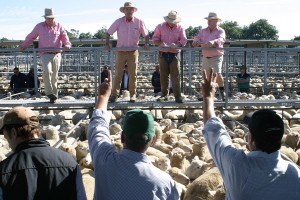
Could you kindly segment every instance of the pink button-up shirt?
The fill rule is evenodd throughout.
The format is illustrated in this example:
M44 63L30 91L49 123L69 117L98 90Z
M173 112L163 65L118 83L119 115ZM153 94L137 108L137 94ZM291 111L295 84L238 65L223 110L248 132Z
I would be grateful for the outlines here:
M187 43L187 39L186 37L185 30L178 24L172 28L169 25L168 27L167 21L156 26L152 40L153 44L156 41L161 41L165 43L169 46L173 43L178 43L178 42L183 46ZM163 48L159 51L165 52L169 52L176 53L180 52L180 49L175 49Z
M222 48L224 43L225 43L225 30L220 27L218 27L211 32L209 28L208 27L204 29L202 29L194 38L195 43L196 41L205 43L209 41L213 41L214 43L214 47L218 48ZM203 49L202 51L203 57L210 57L223 56L224 54L224 50L217 50L211 49L213 50L207 50Z
M27 48L38 36L39 38L38 48L61 48L63 43L66 47L71 47L71 42L70 42L66 32L59 22L54 22L53 26L49 26L44 22L40 22L42 23L37 24L30 34L28 34L21 46L23 48ZM45 51L41 51L38 53L42 54L46 52Z
M124 17L117 19L110 27L107 31L107 33L111 35L115 33L117 30L117 38L118 36L117 44L117 48L138 48L139 38L142 33L143 37L147 36L148 35L148 31L143 21L135 17L133 17L131 21L127 21L125 17L124 15ZM122 51L126 51L126 49L122 49ZM131 50L127 50L127 51L131 51L132 49Z

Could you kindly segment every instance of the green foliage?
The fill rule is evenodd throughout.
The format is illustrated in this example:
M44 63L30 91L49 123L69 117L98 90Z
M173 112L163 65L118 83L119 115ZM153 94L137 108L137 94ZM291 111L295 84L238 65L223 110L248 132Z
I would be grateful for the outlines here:
M300 40L300 36L295 36L293 40Z
M78 39L79 35L79 31L74 29L72 29L69 31L66 30L68 36L70 40L74 39Z
M220 27L221 27L225 30L226 36L226 38L232 40L236 39L240 39L242 35L242 29L238 24L236 21L226 21L222 23L221 22Z
M79 38L80 39L92 39L93 37L93 35L89 32L87 33L80 33Z
M268 23L269 22L265 19L261 19L257 21L256 22L252 23L247 27L247 26L244 27L242 33L243 31L243 39L247 39L266 40L277 40L278 38L278 31L275 26L272 25Z
M188 39L193 39L195 35L196 36L202 28L202 26L195 27L190 26L185 30L187 38Z
M100 29L94 34L94 38L101 39L105 39L106 38L106 34L107 30L105 26L102 26L101 29Z

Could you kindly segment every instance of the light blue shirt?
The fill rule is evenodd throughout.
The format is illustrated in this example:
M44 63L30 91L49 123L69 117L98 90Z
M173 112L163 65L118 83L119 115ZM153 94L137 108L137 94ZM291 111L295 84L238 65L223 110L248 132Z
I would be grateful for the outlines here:
M226 199L235 200L300 200L300 170L292 163L281 158L279 150L270 154L260 151L255 151L245 154L243 150L240 150L233 147L231 139L224 126L221 119L215 117L209 119L204 127L203 132L205 138L210 152L216 165L219 169L223 178L226 192Z
M89 125L88 134L88 140L95 171L95 200L101 199L102 200L147 200L154 199L158 200L169 199L179 199L179 195L173 180L168 174L155 167L151 162L146 154L138 153L125 148L120 154L111 142L110 137L109 128L110 116L106 110L95 109Z

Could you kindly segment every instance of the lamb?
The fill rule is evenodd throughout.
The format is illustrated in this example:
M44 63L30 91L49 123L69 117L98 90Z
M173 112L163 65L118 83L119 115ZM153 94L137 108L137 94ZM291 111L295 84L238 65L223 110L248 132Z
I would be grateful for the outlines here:
M74 146L68 143L62 143L60 147L60 149L70 154L74 157L75 160L76 158L76 150Z
M161 158L157 158L155 161L155 166L162 170L162 171L166 171L171 168L170 159L167 157L159 157Z
M189 177L186 176L181 170L176 167L173 167L167 170L167 171L173 179L174 180L179 183L183 184L184 185L188 185L190 181Z
M76 148L75 147L76 152L76 156L78 163L82 158L87 157L85 156L89 153L89 149L87 141L78 141Z
M171 167L176 167L180 169L184 172L185 172L187 168L190 164L188 160L186 159L185 154L185 153L181 148L177 147L170 152L170 157Z
M184 197L184 200L213 200L213 195L208 191L216 191L218 188L218 186L223 184L223 180L219 171L218 168L214 167L213 168L203 174L196 179L190 184L188 185L187 190Z
M92 161L91 154L89 153L79 161L79 165L83 167L88 168L94 170L94 167Z
M86 168L82 168L81 170L83 183L84 185L87 197L87 200L93 200L94 198L95 183L94 172L93 170Z
M199 159L198 156L195 156L190 165L186 170L186 175L191 179L189 180L193 180L199 177L204 172L204 168L207 163Z

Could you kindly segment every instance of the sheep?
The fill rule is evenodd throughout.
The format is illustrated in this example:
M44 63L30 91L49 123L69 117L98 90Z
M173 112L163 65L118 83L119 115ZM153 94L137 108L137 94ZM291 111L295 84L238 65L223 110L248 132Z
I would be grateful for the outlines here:
M189 180L193 180L199 177L204 171L204 165L208 164L207 163L199 159L198 156L195 156L192 161L190 165L186 170L186 175L191 179Z
M187 168L190 164L188 160L186 159L185 154L185 153L181 148L177 147L170 152L170 157L171 167L176 167L180 169L184 172L185 172Z
M171 168L170 159L167 157L159 157L161 158L157 158L155 161L155 166L162 170L162 171L166 171Z
M86 168L82 168L81 171L82 175L83 185L84 185L87 197L87 200L93 200L94 198L95 182L95 178L94 171L90 169Z
M82 158L87 157L85 156L89 153L89 149L87 141L78 141L76 148L75 147L76 152L76 156L78 163Z
M168 131L162 135L162 139L165 143L173 146L178 140L178 138L176 134L170 131Z
M196 179L190 184L188 185L187 190L184 197L184 200L213 200L213 195L211 195L209 191L216 191L218 188L218 186L223 184L223 180L219 171L218 168L214 167L213 168L209 170L200 176Z
M299 158L298 159L298 155L295 151L294 152L292 148L284 146L281 146L280 151L282 153L285 155L295 163L297 163L297 162Z
M91 154L89 153L79 161L79 165L83 167L88 168L94 170L94 167L92 161Z
M109 130L111 135L115 135L123 131L122 130L122 129L120 124L115 123L109 126Z
M76 150L74 146L68 143L62 143L60 147L60 149L70 154L74 157L75 160L76 158Z
M168 172L174 181L175 179L175 181L184 185L188 185L190 181L189 177L186 176L182 171L183 170L181 170L176 167L171 167L171 168L167 170L167 174Z

